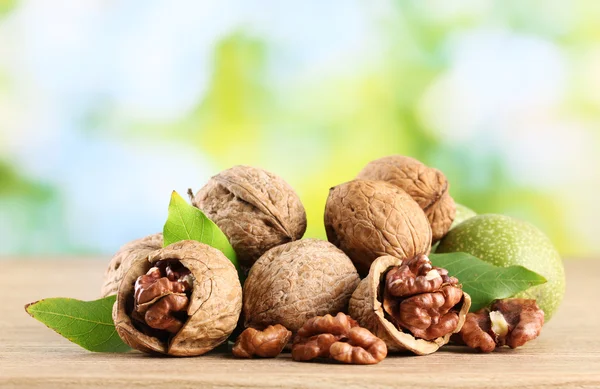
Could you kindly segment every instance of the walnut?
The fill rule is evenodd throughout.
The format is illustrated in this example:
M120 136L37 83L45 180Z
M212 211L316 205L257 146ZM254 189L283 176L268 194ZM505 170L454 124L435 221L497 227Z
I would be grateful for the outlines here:
M433 244L441 239L449 230L455 216L456 207L454 201L449 193L449 184L443 173L436 169L431 168L412 158L398 155L394 155L372 161L358 174L357 179L378 180L386 181L406 191L419 205L425 213L431 225Z
M192 204L202 210L211 220L215 222L228 238L237 254L241 267L248 270L257 259L269 249L278 245L300 239L306 230L306 214L300 199L291 186L278 176L264 170L247 166L235 166L212 177L206 185L200 189L192 200Z
M436 339L454 331L459 321L458 314L454 308L462 300L463 294L462 290L458 286L458 279L448 276L448 270L432 266L427 256L421 255L392 268L386 273L383 298L384 311L389 315L391 320L397 327L406 329L416 337L428 340Z
M419 355L431 354L449 341L451 335L460 331L471 303L469 295L463 292L455 277L449 277L445 269L433 267L426 256L422 255L406 261L390 256L382 256L374 261L368 276L362 280L352 296L349 306L349 314L356 319L361 326L366 328L385 342L389 351L398 351L407 350Z
M265 253L252 267L244 284L243 309L246 326L261 329L269 325L281 324L294 333L311 317L344 311L352 293L358 284L360 279L350 259L340 250L328 242L314 239L304 239L275 247Z
M248 328L243 331L237 339L232 349L233 356L242 358L251 358L256 355L257 356L267 358L273 358L280 354L289 341L292 335L291 331L288 331L283 325L277 324L274 326L269 326L262 331L257 330L253 328Z
M132 262L138 258L147 256L151 252L162 248L163 244L163 237L162 233L157 233L127 243L120 248L113 256L105 273L101 290L101 296L104 297L116 294L119 285L123 277L130 267Z
M344 363L355 364L374 364L379 362L387 356L387 349L385 343L366 329L359 327L357 322L347 315L340 312L334 317L329 314L309 319L299 330L292 347L292 358L297 361L306 361L318 358L330 358Z
M325 226L328 239L347 254L352 260L361 276L365 276L368 272L372 262L380 256L388 254L403 259L409 259L421 254L429 254L431 242L431 229L428 221L420 207L406 192L391 184L381 181L355 180L337 186L331 189L326 205L325 214Z
M242 290L235 267L220 251L205 244L189 240L185 240L170 245L134 261L120 284L116 302L113 308L113 318L117 332L124 342L134 348L144 352L164 354L176 356L189 356L200 355L225 342L236 326L241 311L242 299Z
M473 313L468 314L463 327L458 335L456 340L482 352L490 352L499 347L506 345L512 348L520 347L529 341L538 337L544 322L544 313L537 305L535 300L529 299L505 299L494 302L489 309L485 308Z

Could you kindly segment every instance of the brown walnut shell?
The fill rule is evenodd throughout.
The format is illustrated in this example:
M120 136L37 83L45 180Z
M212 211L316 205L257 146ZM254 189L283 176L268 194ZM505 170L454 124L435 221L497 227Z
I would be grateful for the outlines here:
M246 327L262 329L269 325L280 324L295 333L309 318L346 311L350 297L360 280L355 268L349 258L340 250L328 242L314 239L305 239L278 246L266 252L252 267L244 285L243 309Z
M107 269L104 274L103 285L101 289L101 297L117 294L118 287L122 279L134 261L139 258L145 257L153 251L160 249L163 245L163 237L162 233L157 233L127 243L118 250L111 259Z
M306 217L305 210L298 196L292 187L281 178L262 169L240 165L223 171L212 177L206 185L199 190L192 201L193 205L201 209L224 232L236 252L241 266L247 270L267 250L281 244L300 239L306 230Z
M471 299L467 293L463 293L463 300L460 308L458 325L454 331L444 336L432 340L416 339L412 334L398 330L396 326L386 318L383 307L383 301L380 295L382 278L389 268L403 264L400 259L390 256L382 256L373 263L368 276L362 280L353 294L349 304L349 314L358 321L361 327L365 327L386 343L389 351L410 351L418 355L430 354L436 351L442 346L448 343L452 334L460 331L464 323L466 315L471 305Z
M113 318L117 332L123 341L131 347L144 352L164 354L175 356L192 356L204 354L227 340L236 326L241 311L242 301L242 290L235 267L219 250L205 244L189 240L184 240L170 245L134 262L122 281L113 310ZM155 337L144 334L132 323L131 314L133 304L134 284L139 276L146 274L153 264L162 260L179 260L193 275L193 287L187 311L188 317L183 326L167 343Z
M402 259L409 259L421 254L429 254L431 239L431 229L428 221L420 207L406 192L391 184L382 181L354 180L331 188L326 205L324 220L328 240L345 252L352 260L361 276L365 276L374 260L383 255L392 255Z
M441 239L450 228L455 216L456 207L454 201L449 193L449 183L441 171L427 166L415 159L406 156L394 155L381 158L371 162L358 174L357 179L380 180L388 182L404 190L418 203L425 213L431 225L433 244Z

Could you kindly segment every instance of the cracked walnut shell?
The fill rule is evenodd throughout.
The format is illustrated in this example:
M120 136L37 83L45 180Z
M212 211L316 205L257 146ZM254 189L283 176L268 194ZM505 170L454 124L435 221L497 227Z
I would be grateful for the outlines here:
M163 237L162 233L157 233L127 243L120 248L114 255L110 261L107 269L104 275L103 284L101 291L101 297L117 294L118 287L123 277L129 269L131 265L136 259L146 256L152 252L163 247Z
M184 240L170 245L135 261L122 280L113 310L113 318L117 332L123 341L131 347L144 352L164 354L175 356L192 356L204 354L225 341L235 328L241 311L242 299L242 290L235 267L220 251L205 244L189 240Z
M265 253L252 267L244 284L243 309L246 327L262 329L270 325L281 324L294 333L311 317L345 311L352 293L358 284L360 279L350 259L340 250L328 242L314 239L303 239L275 247Z
M223 171L211 178L205 186L199 190L192 200L192 204L202 210L223 232L228 238L238 257L241 267L248 270L257 259L269 249L278 245L300 239L306 230L306 217L305 210L298 196L290 185L277 175L258 168L240 165Z
M407 350L419 355L425 355L435 352L443 345L447 344L452 334L459 332L462 327L471 304L470 296L461 290L456 279L448 276L446 270L432 267L424 255L406 262L391 256L382 256L373 263L368 276L363 279L353 294L349 306L349 313L363 327L368 329L386 343L389 351L402 351ZM406 272L407 266L410 271Z
M456 207L454 201L449 193L449 183L441 171L427 166L415 159L406 156L394 155L375 160L366 165L358 175L357 179L380 180L388 182L406 191L419 205L425 213L431 225L432 233L432 242L434 243L441 239L449 230L455 217Z
M431 228L425 215L418 205L406 192L391 184L382 181L354 180L332 188L326 203L324 220L328 239L351 258L361 276L366 276L373 261L383 255L391 255L403 259L410 259L421 254L428 254L431 246Z

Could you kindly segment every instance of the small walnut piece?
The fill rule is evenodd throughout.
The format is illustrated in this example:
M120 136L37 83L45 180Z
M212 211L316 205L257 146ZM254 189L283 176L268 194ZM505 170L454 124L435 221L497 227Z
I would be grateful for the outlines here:
M476 312L467 314L464 324L460 332L452 336L452 341L461 344L465 344L472 348L476 348L483 352L492 352L496 347L496 336L491 331L491 322L488 310L483 309Z
M485 308L474 313L469 313L462 329L458 335L460 341L470 347L485 352L490 352L499 347L506 345L512 348L519 347L539 336L544 322L544 313L537 305L535 300L529 299L504 299L494 302L490 308Z
M131 265L136 259L148 256L153 251L160 249L163 245L163 237L162 233L157 233L146 237L129 242L121 247L113 256L104 275L103 284L101 291L101 297L117 294L118 287L123 277L129 269Z
M357 319L358 323L383 340L390 351L408 350L420 355L432 353L449 341L451 335L461 330L470 305L470 296L463 292L456 278L448 276L448 270L432 266L427 256L420 255L410 260L404 261L391 256L380 257L374 262L367 278L363 279L351 297L348 313Z
M304 239L281 245L266 252L252 267L244 284L243 309L246 327L262 329L270 325L281 324L294 333L299 330L307 319L316 316L345 311L350 297L360 280L355 268L349 258L340 250L328 242L314 239Z
M222 252L205 244L189 240L184 240L167 246L133 262L120 284L116 302L113 308L113 318L117 332L123 341L132 347L144 352L165 354L176 356L191 356L200 355L212 349L226 340L236 326L241 310L242 292L236 269Z
M324 316L310 318L298 332L292 347L292 358L297 361L307 361L317 358L328 358L350 364L375 364L387 357L387 348L384 342L366 329L359 327L357 322L347 315L340 312L334 317L328 314Z
M205 186L199 190L191 203L202 210L226 235L237 254L241 266L247 271L258 258L269 249L282 244L300 239L306 230L306 216L304 208L298 196L290 185L281 178L264 170L248 166L236 166L221 172L211 178Z
M410 259L421 254L428 254L431 246L431 228L425 215L417 203L403 190L391 184L381 181L355 180L337 186L331 189L326 205L324 220L328 240L345 252L352 260L361 276L366 276L373 261L381 255L390 255L403 259Z
M232 349L233 355L240 358L251 358L255 356L266 358L273 358L279 355L290 339L293 334L283 326L278 324L273 326L269 326L262 331L252 328L248 328L243 331L237 339Z
M434 243L441 239L448 231L455 217L456 207L453 199L449 194L449 184L443 173L436 169L428 167L417 160L406 156L394 155L378 159L371 162L358 174L357 179L386 181L406 191L419 205L425 213L431 225L433 241Z

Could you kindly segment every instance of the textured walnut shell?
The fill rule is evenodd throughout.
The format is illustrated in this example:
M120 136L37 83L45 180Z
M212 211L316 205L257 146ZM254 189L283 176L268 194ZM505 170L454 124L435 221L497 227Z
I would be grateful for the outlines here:
M372 161L358 174L357 179L378 180L385 181L397 186L407 192L419 205L425 213L431 225L433 244L441 239L450 228L454 219L456 209L454 201L449 194L449 184L443 173L436 169L428 167L417 160L406 156L394 155Z
M385 317L383 308L378 296L382 277L389 268L401 265L401 260L391 256L382 256L373 263L368 276L361 281L351 298L349 305L349 313L361 326L366 328L386 343L389 351L410 351L418 355L426 355L434 352L449 342L452 333L458 333L462 327L471 304L471 299L467 293L463 293L463 299L461 308L459 312L459 322L457 327L453 332L430 341L415 338L412 334L400 331L389 321Z
M430 253L431 229L428 221L420 207L406 192L391 184L382 181L354 180L331 188L326 205L324 220L328 240L345 252L352 260L361 276L365 276L374 260L383 255L392 255L402 259L410 259L417 255Z
M261 329L269 325L280 324L295 333L309 318L346 311L349 299L360 279L350 259L340 250L328 242L314 239L304 239L276 247L266 252L252 267L244 285L244 302L243 309L246 326Z
M301 239L306 229L306 217L305 210L298 196L290 185L281 178L264 170L247 166L235 166L212 177L206 185L198 191L192 202L197 207L201 209L224 232L237 254L242 267L248 270L258 258L269 249L284 243Z
M192 356L204 354L224 342L235 328L241 311L242 301L242 290L235 267L220 251L205 244L194 241L187 240L175 243L152 253L148 257L139 259L134 262L122 281L113 310L113 318L118 333L122 340L130 346L144 352L166 354L176 356ZM168 259L179 260L194 276L193 288L187 312L188 318L181 330L167 344L154 337L143 334L133 325L128 312L133 303L134 283L139 276L145 274L155 262Z
M145 257L153 251L160 249L163 245L163 237L162 233L157 233L127 243L118 250L111 259L108 267L104 274L103 285L101 289L101 297L117 294L118 287L121 281L133 262L138 258Z

